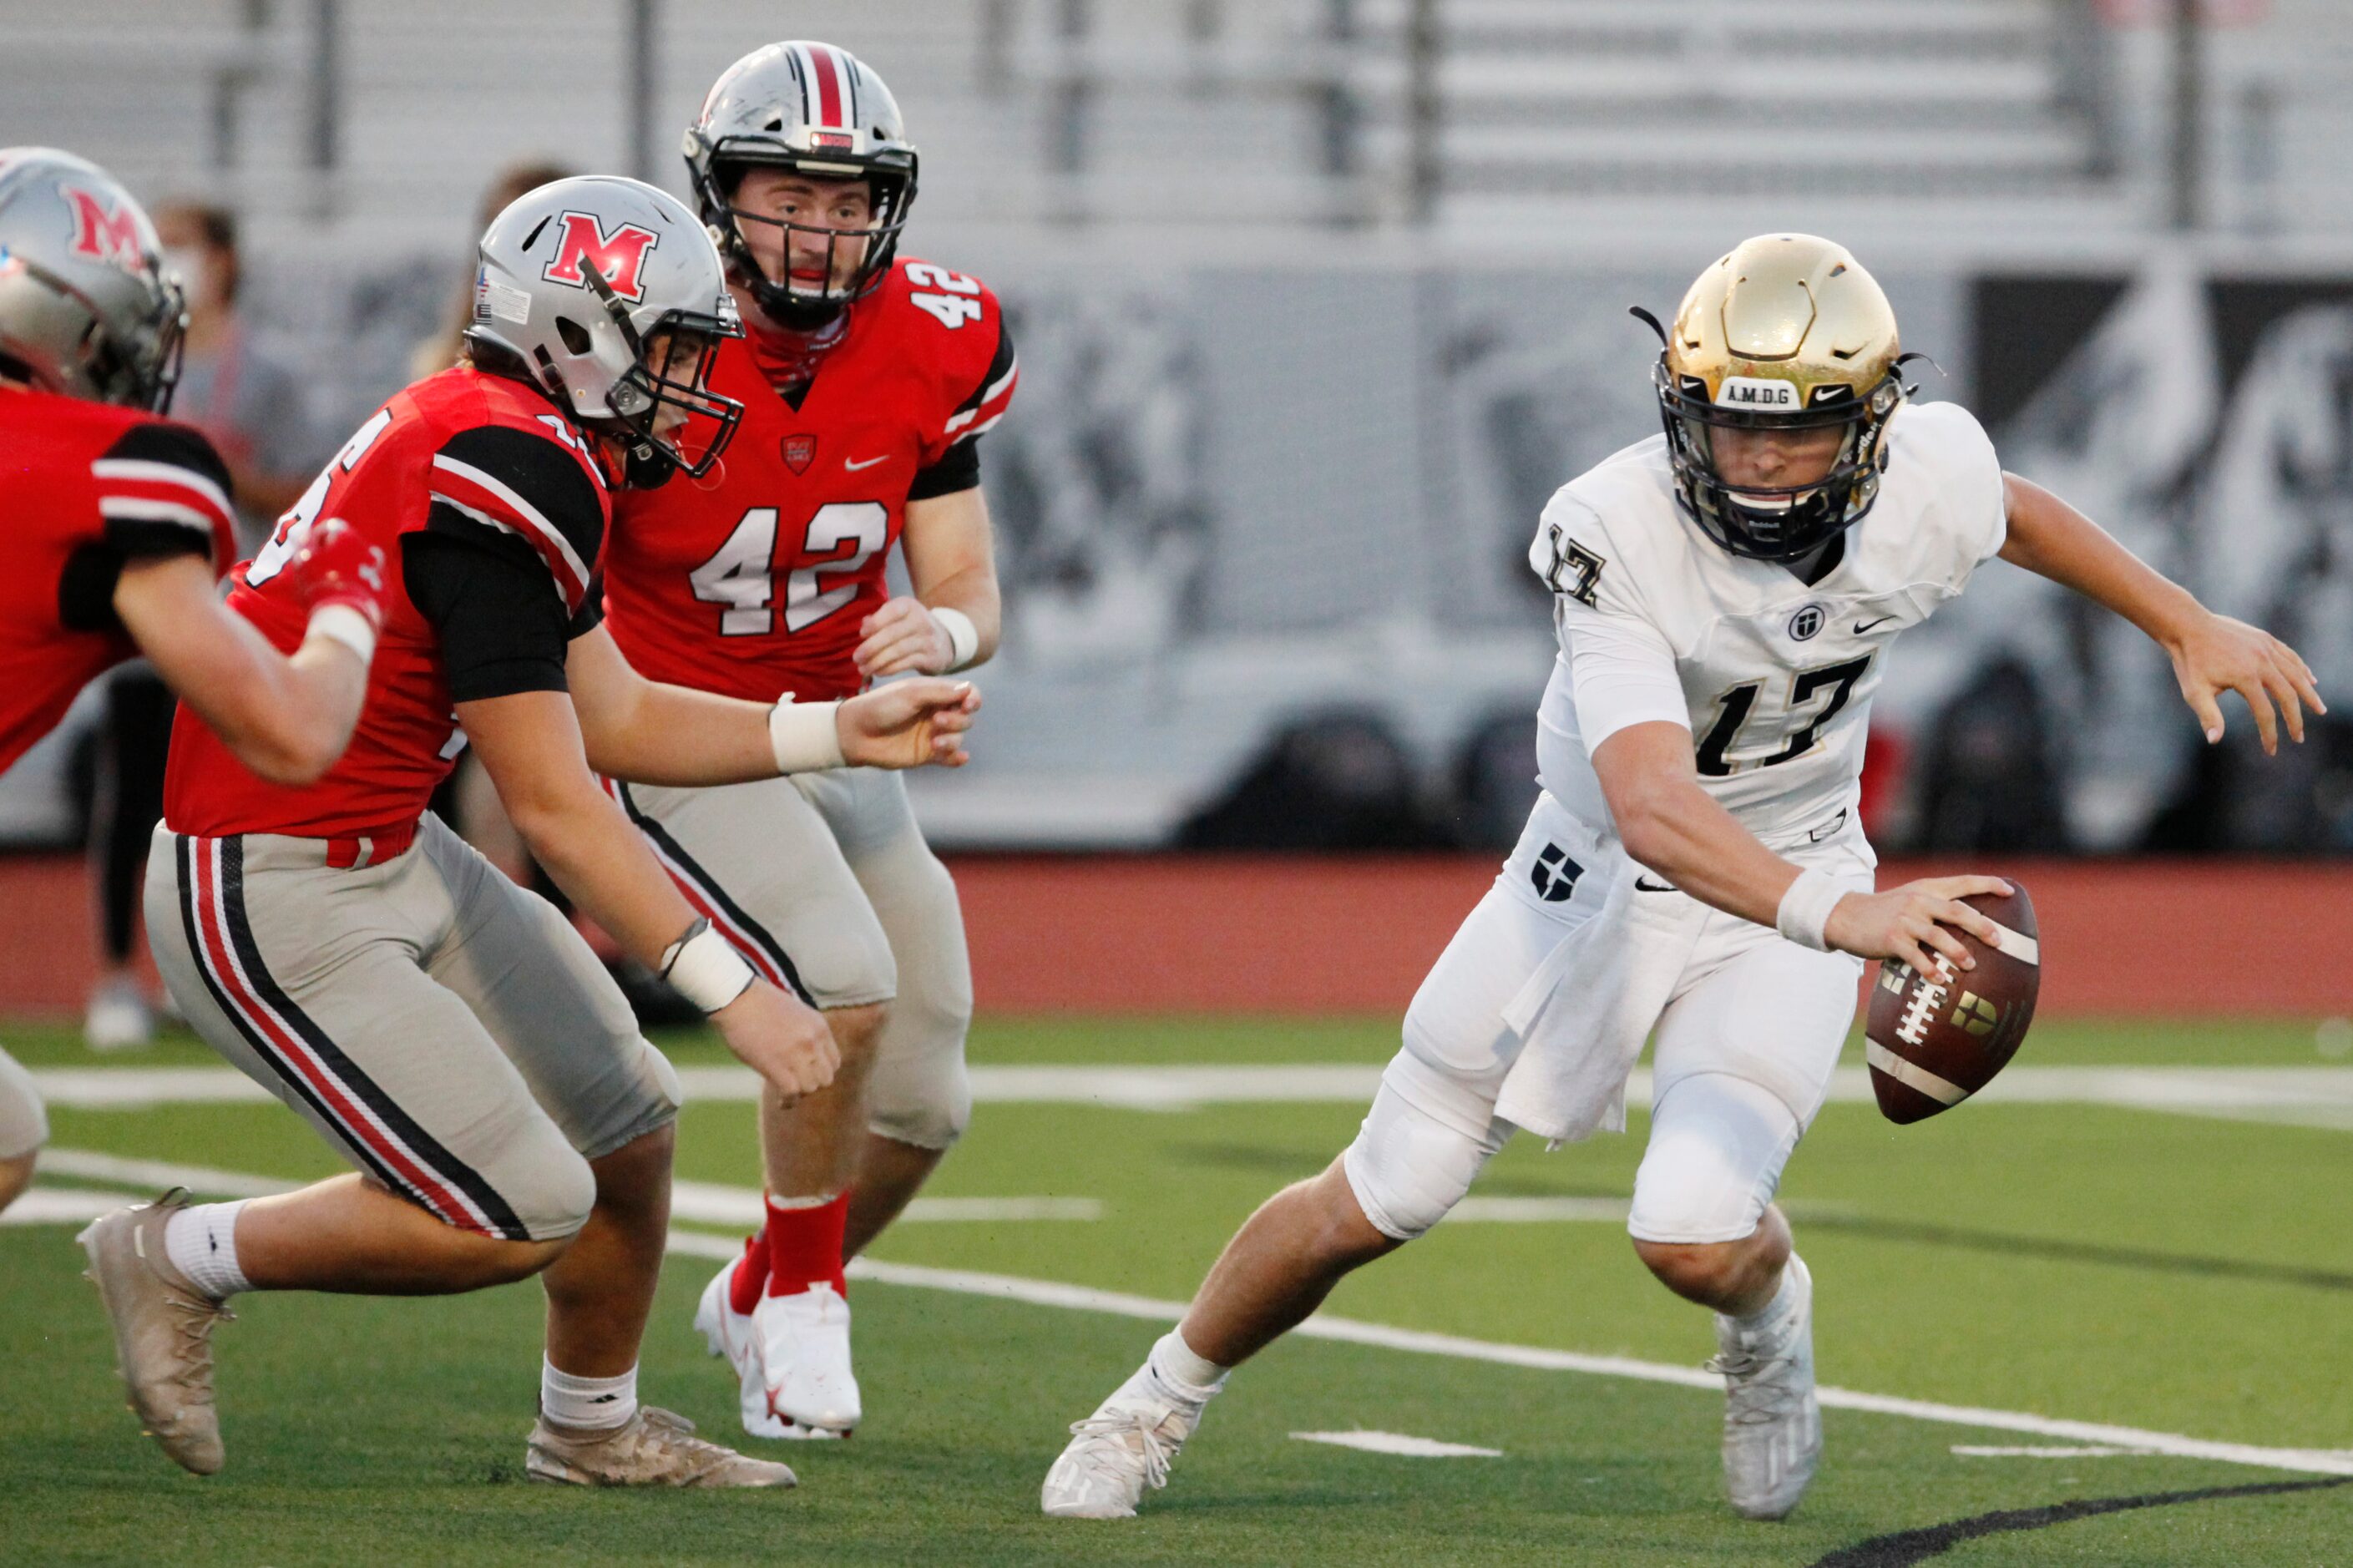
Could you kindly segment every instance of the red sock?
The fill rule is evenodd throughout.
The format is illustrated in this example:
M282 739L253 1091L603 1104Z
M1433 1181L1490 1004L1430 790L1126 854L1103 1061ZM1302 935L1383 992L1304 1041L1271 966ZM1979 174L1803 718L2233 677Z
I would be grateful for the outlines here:
M783 1207L772 1198L768 1201L766 1230L770 1261L765 1292L771 1296L797 1295L823 1283L847 1297L842 1252L850 1193L845 1191L824 1203L811 1206Z
M767 1231L764 1228L746 1240L744 1256L733 1269L729 1289L731 1309L738 1314L749 1314L754 1310L766 1285L770 1266L770 1253Z

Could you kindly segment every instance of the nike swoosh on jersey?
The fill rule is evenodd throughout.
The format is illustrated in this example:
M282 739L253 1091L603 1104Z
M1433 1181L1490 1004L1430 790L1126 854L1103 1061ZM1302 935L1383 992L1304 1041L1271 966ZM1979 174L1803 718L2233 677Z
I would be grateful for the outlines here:
M1672 892L1679 890L1672 885L1660 881L1655 882L1644 876L1639 874L1634 884L1638 891Z
M853 472L860 471L888 460L889 453L861 461L855 461L845 459L844 467L847 471Z
M1853 635L1859 636L1863 635L1875 626L1895 619L1894 616L1888 616L1867 621L1856 623L1853 628Z

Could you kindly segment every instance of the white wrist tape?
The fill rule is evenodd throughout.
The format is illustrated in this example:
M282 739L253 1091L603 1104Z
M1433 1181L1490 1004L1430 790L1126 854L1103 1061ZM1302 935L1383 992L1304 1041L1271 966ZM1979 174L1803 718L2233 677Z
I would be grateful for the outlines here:
M1777 928L1783 937L1815 951L1831 952L1823 929L1836 905L1850 889L1820 871L1805 868L1784 895L1777 912Z
M774 759L780 774L839 768L847 763L839 738L837 717L839 702L797 703L787 695L771 709L768 724Z
M952 650L948 671L960 670L969 666L977 654L979 639L977 628L968 615L951 607L938 607L929 611L934 619L948 635Z
M706 919L700 919L663 953L662 978L706 1016L728 1005L748 990L756 976L748 963Z
M324 637L345 647L357 655L364 666L371 663L377 641L375 629L360 611L346 604L328 604L313 611L307 624L305 636Z

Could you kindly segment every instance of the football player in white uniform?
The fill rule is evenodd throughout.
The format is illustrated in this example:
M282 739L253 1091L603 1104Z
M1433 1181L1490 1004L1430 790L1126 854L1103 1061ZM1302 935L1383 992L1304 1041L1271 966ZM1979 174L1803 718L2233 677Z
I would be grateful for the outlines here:
M1554 590L1559 655L1538 716L1542 794L1514 855L1421 985L1359 1136L1326 1171L1271 1198L1232 1238L1178 1326L1074 1434L1042 1487L1048 1515L1124 1518L1157 1485L1229 1370L1308 1316L1342 1276L1429 1230L1515 1129L1560 1142L1622 1127L1624 1083L1646 1037L1657 1032L1651 1131L1628 1221L1637 1253L1669 1290L1712 1310L1727 1395L1722 1457L1732 1507L1751 1519L1786 1516L1813 1477L1821 1444L1810 1335L1811 1281L1773 1196L1785 1163L1820 1107L1854 1010L1863 962L1894 956L1926 971L1974 966L1954 928L1990 940L1992 924L1957 900L2007 887L1991 877L1951 877L1873 892L1873 857L1855 814L1868 711L1889 648L1996 555L2081 592L2134 623L2167 651L2210 742L2221 735L2221 692L2244 697L2268 751L2321 707L2305 662L2264 631L2213 615L2055 496L2001 469L1983 429L1957 405L1906 405L1895 320L1878 285L1841 247L1804 235L1769 235L1746 241L1702 274L1683 300L1654 373L1666 431L1616 454L1558 491L1545 511L1530 560Z

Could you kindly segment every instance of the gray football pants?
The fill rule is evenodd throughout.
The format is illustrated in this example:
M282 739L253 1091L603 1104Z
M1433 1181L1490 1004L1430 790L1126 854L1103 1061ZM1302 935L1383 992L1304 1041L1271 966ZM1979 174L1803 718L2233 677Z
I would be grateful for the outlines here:
M144 912L159 970L191 1025L215 1049L302 1116L353 1164L453 1226L505 1239L567 1237L586 1224L596 1193L588 1163L673 1121L681 1096L670 1064L640 1036L625 998L581 937L551 904L513 884L428 814L406 854L360 868L329 868L326 840L262 835L205 838L158 829L150 857Z

